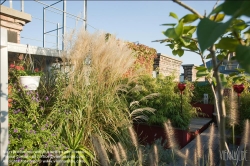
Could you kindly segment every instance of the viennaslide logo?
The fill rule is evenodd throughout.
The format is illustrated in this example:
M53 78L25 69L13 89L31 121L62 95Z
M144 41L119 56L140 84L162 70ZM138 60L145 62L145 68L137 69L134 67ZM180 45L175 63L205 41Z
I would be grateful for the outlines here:
M246 154L247 154L247 150L240 150L238 146L237 149L229 151L225 150L224 151L220 151L220 159L226 161L233 160L235 163L237 165L239 161L247 161Z

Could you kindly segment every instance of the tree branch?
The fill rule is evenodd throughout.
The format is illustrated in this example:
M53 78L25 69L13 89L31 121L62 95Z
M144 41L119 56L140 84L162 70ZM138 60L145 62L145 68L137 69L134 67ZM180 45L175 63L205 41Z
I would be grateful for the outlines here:
M197 54L200 55L199 52L197 52L187 49L183 49L181 50L192 52Z
M223 63L223 60L222 60L216 65L215 69L218 70L219 66ZM229 51L227 55L224 59L228 59L228 57L230 53Z
M196 14L200 19L205 18L196 11L192 8L178 0L174 0L172 1L178 4L188 10L194 14Z
M238 40L241 45L245 45L244 41L243 41L237 33L238 32L234 31L233 32L234 37Z
M186 36L180 36L183 38L191 40L195 42L198 42L197 39L188 37Z
M217 0L213 8L213 11L217 6L217 5L220 0Z
M163 39L159 40L155 40L151 42L162 42L163 43L164 42L171 41L171 39Z

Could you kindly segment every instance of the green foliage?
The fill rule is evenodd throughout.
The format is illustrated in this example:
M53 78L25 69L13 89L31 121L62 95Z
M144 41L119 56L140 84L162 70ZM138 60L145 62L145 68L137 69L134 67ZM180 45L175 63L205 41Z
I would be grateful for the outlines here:
M230 20L225 23L219 23L212 21L211 20L207 18L202 18L197 27L197 36L201 50L201 52L203 52L209 47L213 45L223 33L224 33L231 23L232 20ZM212 34L214 35L211 35Z
M82 126L80 126L76 123L69 125L69 123L68 123L64 125L63 124L63 129L61 134L63 143L67 149L67 150L62 153L61 156L62 160L63 160L67 161L64 163L67 163L71 165L81 165L84 163L89 166L94 164L90 162L94 160L94 156L90 150L86 147L84 147L81 141L85 138L84 135L84 127Z
M214 20L212 21L218 22L223 21L223 20L225 16L225 14L214 14L216 15L211 15L210 18L210 20Z
M199 17L195 14L188 14L186 15L179 20L183 20L183 23L191 23L197 20L198 18Z
M49 151L63 150L63 146L60 141L59 136L58 130L52 127L52 121L48 121L46 117L49 110L50 105L53 101L51 97L44 87L44 79L41 80L41 85L38 91L27 91L23 89L15 79L10 78L9 86L10 90L9 97L12 101L9 106L9 124L10 122L9 131L9 151L12 152L16 151L18 153L12 153L9 155L13 158L10 160L16 162L11 164L18 164L16 163L30 165L39 163L41 158L47 155ZM50 160L50 157L46 157L46 159ZM27 161L35 161L32 163Z
M136 59L134 63L134 65L130 70L132 71L128 71L128 75L130 72L135 73L137 69L138 70L142 70L140 69L145 68L147 73L147 74L151 74L153 70L154 57L155 59L157 55L157 51L153 48L151 48L142 44L137 44L129 42L128 41L127 46L132 50L133 50L134 55Z
M216 44L216 47L220 49L226 49L230 51L234 52L238 44L238 40L233 38L225 37L226 38L222 38L219 42L220 43Z
M170 119L174 126L174 127L178 127L184 129L188 127L190 119L195 115L195 111L190 104L192 93L190 89L191 85L188 83L183 95L183 113L181 113L181 105L180 107L181 101L180 94L173 76L159 77L155 79L149 76L142 76L138 82L133 83L142 88L140 91L132 91L127 94L127 98L129 102L137 101L141 101L139 107L150 107L156 109L153 115L152 113L148 114L149 119L148 119L147 123L154 125L161 125L169 119ZM156 97L152 100L141 100L143 97L155 93L159 93L160 95Z
M236 58L237 60L244 69L248 72L250 72L250 62L249 64L250 60L250 46L246 46L238 45L236 49Z
M170 16L178 20L178 16L174 13L172 12L170 12L169 16Z
M166 42L169 47L171 48L174 55L178 55L177 54L176 50L181 49L192 52L198 54L201 58L204 66L206 66L205 59L210 59L211 57L214 62L217 61L217 64L214 63L213 70L209 69L204 70L200 69L197 74L200 76L205 76L213 89L213 85L217 86L216 90L212 95L216 96L216 91L218 92L218 101L215 102L219 112L220 120L219 126L221 130L220 131L220 151L226 150L225 141L225 118L226 116L224 106L224 101L220 92L222 92L224 83L226 83L226 77L218 73L218 69L223 62L223 61L228 59L230 55L234 52L236 53L236 57L231 58L231 60L238 60L239 64L246 72L250 73L249 61L250 54L249 50L250 38L250 31L245 29L249 27L249 22L246 22L240 19L244 16L250 17L250 1L236 1L226 0L220 5L214 9L212 11L208 16L203 16L196 12L195 10L179 1L173 1L184 7L193 13L199 15L200 21L197 26L197 39L187 35L183 34L178 38L171 36L166 36L169 38L159 41L162 43ZM230 80L234 82L242 80L243 81L245 77L234 75L235 77ZM206 56L202 55L206 49L211 53ZM229 15L228 20L223 22L225 15ZM221 160L220 159L221 165L225 165L225 161ZM214 80L222 81L222 88L219 83ZM186 42L180 39L186 37ZM249 103L245 105L249 108ZM248 92L248 86L246 86L247 90ZM165 31L166 33L170 28ZM243 94L245 95L245 91ZM249 97L247 100L249 101Z
M246 74L245 75L245 70L243 69L237 69L237 71L232 73L228 76L227 76L226 80L227 78L227 82L225 86L225 87L230 88L232 88L234 84L244 84L246 88L250 86L250 76ZM242 92L245 93L248 91L246 90L244 91Z
M248 8L250 3L246 1L244 1L237 3L233 1L225 1L211 12L207 17L205 16L201 18L197 26L184 25L188 23L192 23L198 19L198 15L194 14L188 14L184 16L180 19L175 13L171 12L170 16L178 20L178 24L164 24L162 25L173 26L162 33L169 38L159 41L162 43L168 42L167 46L169 46L172 50L173 55L183 56L185 50L190 51L199 54L203 58L211 59L211 56L203 56L203 52L208 49L213 45L215 45L217 50L216 53L217 58L221 61L225 60L230 52L236 52L236 58L239 63L248 73L250 72L249 63L248 64L250 55L249 50L250 38L250 34L249 30L244 31L249 25L243 20L239 17L243 15L249 16L249 12ZM199 76L209 76L211 80L213 78L209 75L207 75L203 70ZM228 20L223 22L226 14L231 16ZM192 34L197 30L197 39L192 37Z
M156 161L152 161L154 157L154 152L157 152L156 156L158 157L157 161L159 166L163 166L168 164L172 162L172 151L169 149L165 149L164 147L166 144L166 142L163 143L162 139L158 139L156 140L155 140L154 144L150 145L149 144L145 145L140 145L139 148L142 154L143 165L149 165L153 162L155 162ZM125 166L132 166L130 165L136 166L140 166L140 165L138 161L138 149L134 148L136 147L127 146L125 150L126 155L126 159L122 159L120 162L116 161L114 151L113 153L110 157L110 165ZM120 155L121 151L118 151L118 154L115 155Z
M243 93L240 98L240 109L239 107L240 113L240 118L241 116L240 123L243 130L244 127L244 123L246 119L249 119L250 121L250 93L248 88L246 88L245 91L249 91L244 93Z
M194 82L194 87L192 99L192 103L203 103L204 94L208 94L209 98L208 102L209 104L213 104L214 102L214 98L212 90L210 85L209 84L209 83L202 84L198 82Z

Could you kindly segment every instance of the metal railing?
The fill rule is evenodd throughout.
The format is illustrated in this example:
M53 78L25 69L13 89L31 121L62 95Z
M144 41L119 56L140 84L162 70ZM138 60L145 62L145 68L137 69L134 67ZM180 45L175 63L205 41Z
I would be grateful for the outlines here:
M53 45L59 50L61 45L61 49L64 50L64 42L63 42L66 32L66 28L73 29L75 28L66 27L67 23L66 25L67 18L75 19L75 20L79 21L79 20L83 22L83 26L85 27L85 31L87 29L87 25L92 28L96 30L98 30L96 28L88 24L87 23L87 18L86 20L87 12L87 0L84 0L84 4L83 18L75 15L66 11L66 5L67 0L59 0L52 4L48 4L39 0L32 0L35 2L43 6L43 18L40 18L32 16L32 18L42 21L43 32L42 33L42 39L36 39L32 37L22 36L21 34L21 38L35 41L42 42L42 47L47 47L47 43L55 44ZM61 26L59 22L55 22L47 20L46 15L47 11L49 11L57 14L62 15L62 21ZM13 2L17 2L18 1L6 0L0 0L0 4L3 5L7 5L7 2L9 2L9 7L13 9ZM24 0L20 0L20 11L24 13L24 8L25 2ZM56 37L56 41L54 42L48 41L46 36L51 36ZM53 29L52 27L47 30L47 23L53 24L57 26ZM62 2L63 4L63 9L60 9L58 8L54 6L59 3ZM52 32L56 32L56 35L51 34ZM60 35L60 31L62 31L61 33Z

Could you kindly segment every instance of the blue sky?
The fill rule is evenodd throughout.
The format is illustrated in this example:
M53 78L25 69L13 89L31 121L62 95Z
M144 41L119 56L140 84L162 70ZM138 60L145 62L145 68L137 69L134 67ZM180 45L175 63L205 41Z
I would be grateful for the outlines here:
M88 25L88 31L92 33L98 30L108 32L115 35L121 39L133 42L137 41L142 44L155 48L160 53L174 57L183 61L183 64L193 64L198 65L202 63L198 55L187 52L180 58L177 56L173 56L169 48L163 44L152 42L153 40L162 39L166 37L161 33L168 28L160 25L166 23L174 23L177 21L169 16L170 11L176 13L179 17L179 18L190 12L169 0L167 1L101 1L89 0L88 3L87 15L88 19L88 24L96 28L96 30ZM28 39L27 38L42 40L43 29L41 20L43 16L43 5L40 4L34 1L25 1L25 12L33 16L32 21L26 25L21 33L21 43L39 46L42 46L42 42ZM209 13L217 1L182 1L197 10L202 16L205 11ZM67 1L67 12L75 15L82 16L83 8L83 1ZM62 24L62 15L60 15L50 11L46 11L46 20L52 22ZM81 21L77 23L74 19L67 17L67 31L71 28L79 28L83 25ZM48 31L56 28L56 24L46 23L46 31ZM52 36L46 35L46 40L50 42L56 42L56 37ZM13 1L13 8L20 10L20 2L16 1ZM63 3L61 2L54 6L62 10ZM51 44L47 43L46 47L56 47L56 44ZM42 1L43 2L50 5L56 1ZM7 0L4 5L9 6ZM49 34L56 35L56 32ZM60 13L59 11L53 10L54 11Z

